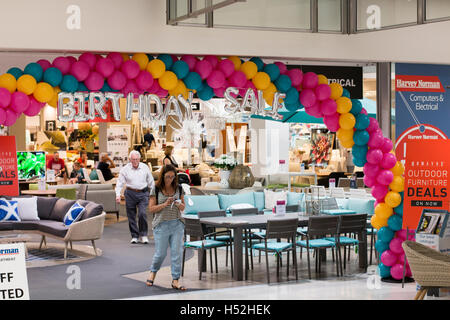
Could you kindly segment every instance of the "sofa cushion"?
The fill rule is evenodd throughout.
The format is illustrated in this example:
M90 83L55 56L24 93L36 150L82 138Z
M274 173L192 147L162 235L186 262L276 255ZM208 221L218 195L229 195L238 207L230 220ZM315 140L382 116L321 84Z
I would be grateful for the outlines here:
M13 200L0 199L0 221L21 221L21 220L18 213L18 202Z
M18 202L18 212L21 220L31 221L40 220L39 215L38 217L37 202L37 197L31 197L27 198L22 197L18 198L14 198L12 199Z
M260 211L265 209L265 203L264 192L253 192L255 207Z
M184 195L185 208L184 213L187 214L196 214L200 211L216 211L221 210L219 205L219 201L217 195Z
M53 220L63 222L63 220L65 216L68 211L76 201L77 200L68 200L63 198L59 198L56 202L50 215L49 220Z
M37 197L37 207L38 215L40 219L50 219L50 215L53 209L56 202L57 202L58 198L52 197Z
M66 234L69 228L69 227L64 225L63 223L59 221L46 220L42 220L39 222L38 229L39 231L51 234L52 235L59 237L65 237Z
M297 205L304 200L304 193L292 192L288 192L287 195L287 205Z
M7 231L14 230L13 225L17 222L11 222L3 221L5 222L0 222L0 231Z
M38 230L38 228L40 221L19 221L21 222L17 222L13 223L12 228L14 230Z
M287 200L287 191L285 191L275 192L271 190L264 190L265 200L265 209L273 210L271 209L274 207L275 207L277 200L284 200L286 204Z
M218 194L219 203L220 209L225 210L229 210L230 206L234 204L242 204L244 203L249 204L255 207L254 197L252 192L248 192L244 193L231 195L222 194Z
M340 198L335 198L336 201L338 205L339 209L348 209L348 200L350 199Z
M90 202L86 204L84 204L79 201L79 203L85 207L87 209L86 210L80 220L82 220L94 217L100 215L104 210L104 208L102 204L98 204L93 202L88 201Z
M372 199L355 198L351 198L349 199L348 200L348 205L346 209L353 210L357 212L355 213L362 214L366 213L370 215L374 214L374 200Z
M69 226L73 223L81 219L82 216L86 210L87 209L78 203L76 201L69 209L64 217L63 221L66 226Z

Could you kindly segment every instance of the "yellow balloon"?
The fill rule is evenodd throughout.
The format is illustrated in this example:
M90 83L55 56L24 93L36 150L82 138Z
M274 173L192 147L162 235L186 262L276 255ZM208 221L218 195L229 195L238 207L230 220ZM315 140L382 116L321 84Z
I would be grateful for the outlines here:
M346 97L340 97L336 100L337 108L337 112L341 114L348 113L352 108L352 103L350 99Z
M340 128L337 132L337 138L341 141L348 141L353 140L354 130L352 129L347 129Z
M355 144L353 140L353 139L349 140L340 141L340 143L343 147L348 149L353 147L354 143Z
M392 191L399 192L405 191L404 190L404 178L401 176L394 176L394 178L389 187Z
M147 64L146 70L149 72L150 72L154 79L158 79L165 73L166 69L165 63L162 60L158 59L154 59Z
M52 99L46 103L52 107L57 108L58 98L58 93L62 91L61 90L58 86L53 88L54 89L54 93Z
M317 74L318 80L318 84L328 84L328 78L325 76L321 74L319 74L318 76Z
M391 169L390 169L394 176L402 176L404 172L404 167L401 161L397 161L396 165Z
M343 113L345 114L341 114L339 118L339 122L340 128L346 129L349 130L354 128L356 121L356 120L353 114L349 113Z
M140 68L140 70L145 70L149 61L149 60L148 56L144 53L135 53L132 57L132 59L138 63Z
M230 60L234 63L235 69L235 70L239 70L242 63L239 57L235 56L231 56L227 58Z
M377 216L382 219L388 219L394 212L393 213L393 208L386 203L380 203L376 206L374 211Z
M173 89L169 91L169 94L176 97L181 94L186 100L188 97L188 91L183 81L179 79L176 87Z
M245 61L240 67L240 71L242 71L246 76L248 80L253 78L258 72L258 68L256 64L254 62L250 61Z
M49 84L45 82L39 82L36 87L36 88L33 93L34 98L38 101L41 102L46 103L48 102L52 99L54 95L54 91L53 87Z
M385 203L389 206L393 208L397 207L401 202L402 201L401 196L398 192L393 191L389 191L385 197Z
M255 86L258 90L262 90L263 91L270 87L271 82L270 77L267 73L263 72L257 72L255 76L253 77L252 81Z
M161 87L162 88L169 91L175 89L178 84L178 79L175 73L171 71L166 71L159 79L159 84Z
M343 93L343 89L341 85L338 83L334 82L330 84L329 84L331 91L330 99L336 100L340 97L341 97Z
M12 74L6 73L1 75L0 76L0 87L6 88L10 93L14 93L16 90L17 83L16 79Z
M36 88L37 84L37 83L34 77L28 74L24 74L17 79L17 91L23 92L27 95L29 95L33 93Z
M121 55L123 59L124 62L130 59L130 58L129 54L125 53L121 53Z
M372 216L371 220L371 224L374 228L378 230L388 225L388 219L381 218L375 214L375 215Z

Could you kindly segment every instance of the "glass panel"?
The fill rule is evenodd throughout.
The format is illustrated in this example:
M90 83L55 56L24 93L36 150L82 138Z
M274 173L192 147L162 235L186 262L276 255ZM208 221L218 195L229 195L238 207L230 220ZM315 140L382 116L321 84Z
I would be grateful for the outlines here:
M341 31L341 0L318 0L318 27L319 31L323 30L324 31Z
M446 0L426 0L426 20L436 19L443 18L450 18L450 1Z
M186 0L170 0L170 19L175 19L184 16L188 14L188 6ZM186 19L179 22L179 24L206 24L206 20L205 13L196 17ZM192 11L203 9L205 6L205 0L192 0Z
M217 9L214 13L214 25L231 26L256 27L277 28L300 29L310 29L310 0L248 0L245 2L239 2L223 8Z
M366 30L375 29L402 24L417 22L417 1L407 0L357 0L357 30Z

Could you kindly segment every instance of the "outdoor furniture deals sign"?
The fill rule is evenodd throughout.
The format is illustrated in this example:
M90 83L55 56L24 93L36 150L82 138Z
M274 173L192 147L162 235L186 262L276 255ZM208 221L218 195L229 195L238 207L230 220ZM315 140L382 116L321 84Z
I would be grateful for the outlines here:
M25 247L24 243L13 243L9 244L0 244L0 300L30 300L25 259Z
M0 154L0 195L13 196L18 196L19 192L18 181L18 175L17 160L15 138L14 136L0 136L0 147L1 145Z
M408 141L406 145L406 150L405 173L404 172L405 184L403 206L403 229L416 230L423 210L424 208L449 210L449 200L448 183L450 168L450 140L446 139L439 140L417 141Z

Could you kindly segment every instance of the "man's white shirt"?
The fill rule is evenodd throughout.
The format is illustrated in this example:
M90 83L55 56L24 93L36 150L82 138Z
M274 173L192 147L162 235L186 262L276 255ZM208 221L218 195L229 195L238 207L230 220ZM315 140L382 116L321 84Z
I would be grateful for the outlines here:
M133 164L129 163L123 167L120 171L118 180L115 188L116 196L119 197L124 186L125 187L141 190L147 187L151 190L154 188L154 180L151 172L148 166L140 161L138 168L134 169L132 165Z

